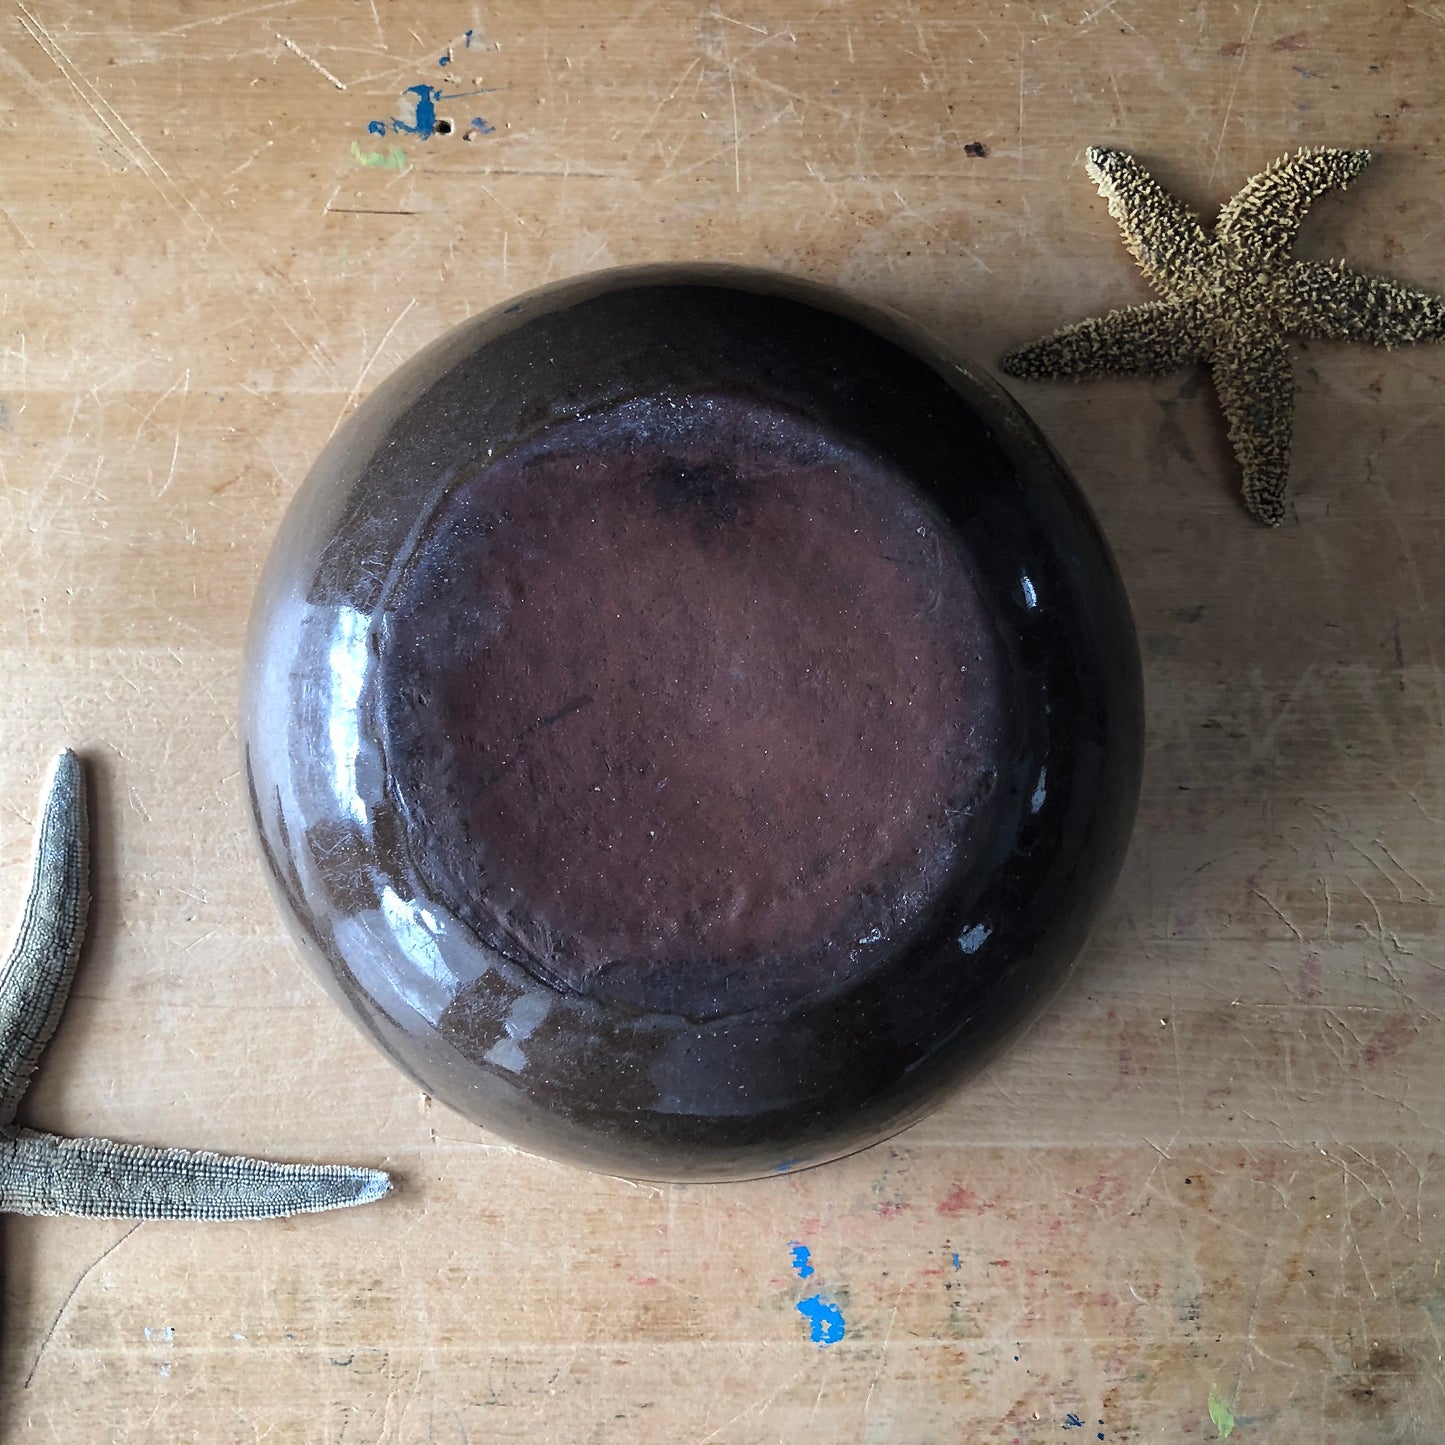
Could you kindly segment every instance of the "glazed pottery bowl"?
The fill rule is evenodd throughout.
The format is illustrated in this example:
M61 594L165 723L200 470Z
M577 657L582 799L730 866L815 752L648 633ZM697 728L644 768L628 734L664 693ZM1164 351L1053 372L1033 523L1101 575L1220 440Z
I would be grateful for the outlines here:
M403 366L339 429L290 506L258 590L244 671L243 742L253 816L279 905L319 976L381 1049L430 1094L521 1147L612 1173L651 1178L732 1179L820 1163L914 1122L1032 1016L1067 971L1119 870L1135 808L1141 752L1140 664L1129 609L1104 539L1081 495L1019 407L899 320L816 285L741 268L677 266L604 273L548 287L462 325Z

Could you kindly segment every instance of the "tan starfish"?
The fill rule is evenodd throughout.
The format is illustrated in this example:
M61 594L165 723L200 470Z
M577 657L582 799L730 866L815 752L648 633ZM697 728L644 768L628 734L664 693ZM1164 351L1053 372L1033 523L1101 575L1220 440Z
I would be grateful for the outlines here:
M1199 361L1208 364L1243 473L1243 496L1251 513L1270 526L1282 522L1288 470L1294 390L1287 336L1370 342L1387 347L1445 336L1445 300L1334 262L1295 261L1290 250L1312 201L1333 188L1344 188L1371 161L1369 151L1308 148L1274 162L1225 204L1210 234L1193 212L1159 186L1137 160L1122 151L1093 147L1087 152L1087 167L1146 277L1166 299L1120 310L1072 325L1002 358L1002 370L1018 378L1087 377L1114 373L1162 374Z
M282 1216L366 1203L384 1196L390 1187L388 1175L371 1169L283 1164L213 1153L149 1147L93 1138L71 1139L14 1125L14 1115L42 1051L59 1023L79 956L88 905L88 827L84 773L75 754L67 751L57 758L43 806L31 883L16 938L0 981L0 1212L147 1219L231 1220Z

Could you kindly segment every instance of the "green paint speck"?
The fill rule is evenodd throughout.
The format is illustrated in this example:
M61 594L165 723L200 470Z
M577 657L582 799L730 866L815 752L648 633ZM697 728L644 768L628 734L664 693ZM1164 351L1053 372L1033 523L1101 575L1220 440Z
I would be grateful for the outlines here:
M364 150L358 142L353 141L351 148L352 157L361 165L370 168L378 168L400 172L406 168L406 158L404 152L397 146L390 147L386 152Z
M1227 1439L1233 1432L1236 1426L1235 1418L1227 1402L1218 1392L1216 1387L1211 1387L1208 1403L1209 1416L1217 1429L1221 1439Z

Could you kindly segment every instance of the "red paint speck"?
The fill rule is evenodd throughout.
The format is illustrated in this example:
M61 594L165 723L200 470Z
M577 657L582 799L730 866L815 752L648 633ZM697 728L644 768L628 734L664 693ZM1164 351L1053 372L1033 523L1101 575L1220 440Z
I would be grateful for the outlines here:
M978 1198L976 1194L965 1186L960 1185L956 1188L937 1205L937 1213L946 1216L956 1216L967 1210L977 1206Z
M1363 1061L1369 1067L1376 1067L1399 1051L1409 1040L1415 1030L1410 1015L1396 1015L1372 1033L1363 1051Z

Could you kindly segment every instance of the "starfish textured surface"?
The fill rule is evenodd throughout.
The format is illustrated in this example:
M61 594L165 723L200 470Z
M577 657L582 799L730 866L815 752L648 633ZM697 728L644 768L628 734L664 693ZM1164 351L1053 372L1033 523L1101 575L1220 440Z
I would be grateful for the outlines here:
M88 822L84 773L79 759L69 750L57 758L42 809L31 882L12 950L0 979L0 1212L147 1219L252 1220L368 1203L387 1194L391 1182L383 1172L334 1165L308 1166L129 1144L94 1138L71 1139L14 1125L14 1115L42 1051L60 1021L79 955L88 907Z
M1241 469L1244 500L1252 514L1271 526L1282 522L1288 477L1294 390L1287 336L1365 342L1388 347L1445 337L1445 299L1333 262L1299 261L1290 252L1310 204L1331 189L1343 189L1371 161L1369 151L1308 148L1274 162L1224 205L1211 234L1191 211L1157 184L1138 161L1122 151L1093 147L1086 164L1140 267L1164 300L1126 308L1072 325L1002 358L1002 370L1019 378L1089 377L1110 374L1163 374L1193 363L1208 363Z

